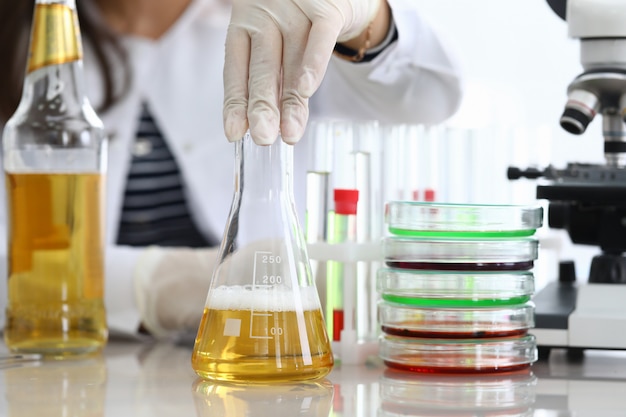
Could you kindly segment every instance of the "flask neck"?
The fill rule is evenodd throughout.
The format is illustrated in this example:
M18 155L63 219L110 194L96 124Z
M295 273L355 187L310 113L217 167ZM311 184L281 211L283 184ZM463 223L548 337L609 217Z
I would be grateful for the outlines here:
M284 143L280 137L271 145L267 146L256 145L247 133L243 139L236 143L236 173L235 191L240 194L245 187L246 195L257 198L270 199L282 198L293 201L293 146Z
M82 62L83 54L79 26L77 17L75 0L36 0L35 5L31 30L29 48L29 55L20 107L25 106L31 110L45 111L49 115L58 111L60 115L76 114L81 111L85 101L85 95Z

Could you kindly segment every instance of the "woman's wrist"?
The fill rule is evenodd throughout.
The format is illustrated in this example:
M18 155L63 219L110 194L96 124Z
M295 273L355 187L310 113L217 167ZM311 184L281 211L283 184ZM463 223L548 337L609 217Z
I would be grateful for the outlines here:
M375 49L388 39L391 29L396 30L393 26L391 11L387 2L383 0L381 5L374 19L359 36L336 45L335 51L337 55L344 59L356 62L362 61L367 50Z

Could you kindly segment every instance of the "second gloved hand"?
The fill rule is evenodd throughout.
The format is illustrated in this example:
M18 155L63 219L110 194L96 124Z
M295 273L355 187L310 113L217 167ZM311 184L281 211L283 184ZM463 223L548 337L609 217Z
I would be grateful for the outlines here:
M158 338L174 338L182 336L186 337L197 332L203 312L212 274L217 258L218 249L199 249L148 247L139 259L135 271L135 296L144 327L153 335Z
M224 75L224 127L227 138L232 142L241 139L248 127L256 144L271 144L276 138L280 129L283 141L294 144L302 137L308 117L308 100L321 83L336 42L347 41L360 35L373 20L380 6L381 0L234 0L231 18L227 36Z

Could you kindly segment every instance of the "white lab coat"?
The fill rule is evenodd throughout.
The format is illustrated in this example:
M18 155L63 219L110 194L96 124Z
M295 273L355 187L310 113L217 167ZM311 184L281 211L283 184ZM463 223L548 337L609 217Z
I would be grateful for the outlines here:
M224 137L222 125L222 84L223 54L228 13L216 0L195 0L171 29L158 42L129 36L123 40L128 49L133 83L123 100L108 112L100 115L110 136L107 187L106 305L110 329L133 332L138 328L140 318L135 302L132 276L137 258L143 249L115 245L128 168L142 101L146 101L178 162L184 179L191 212L201 230L220 239L224 227L233 193L233 167L234 148ZM322 86L310 101L311 118L320 117L374 119L389 122L438 123L451 115L457 108L460 97L459 70L438 37L420 15L412 0L389 0L399 35L397 43L387 49L372 62L355 64L333 57ZM91 102L95 105L101 102L100 79L89 45L85 45L84 65L87 90ZM295 188L297 204L304 205L304 175L296 175ZM301 143L296 146L295 168L301 172L305 169L303 155L307 147Z

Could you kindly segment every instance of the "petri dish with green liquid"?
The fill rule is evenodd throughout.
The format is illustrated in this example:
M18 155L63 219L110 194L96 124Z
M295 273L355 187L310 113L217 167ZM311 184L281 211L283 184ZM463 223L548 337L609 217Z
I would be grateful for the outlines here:
M510 306L526 303L530 300L535 288L534 283L534 274L530 271L505 272L445 271L431 271L390 268L380 268L377 274L377 289L382 300L393 303L418 307L465 308Z
M505 205L465 204L399 201L392 201L385 204L385 222L390 233L397 236L414 237L473 238L511 238L532 236L543 224L543 208L539 205Z

